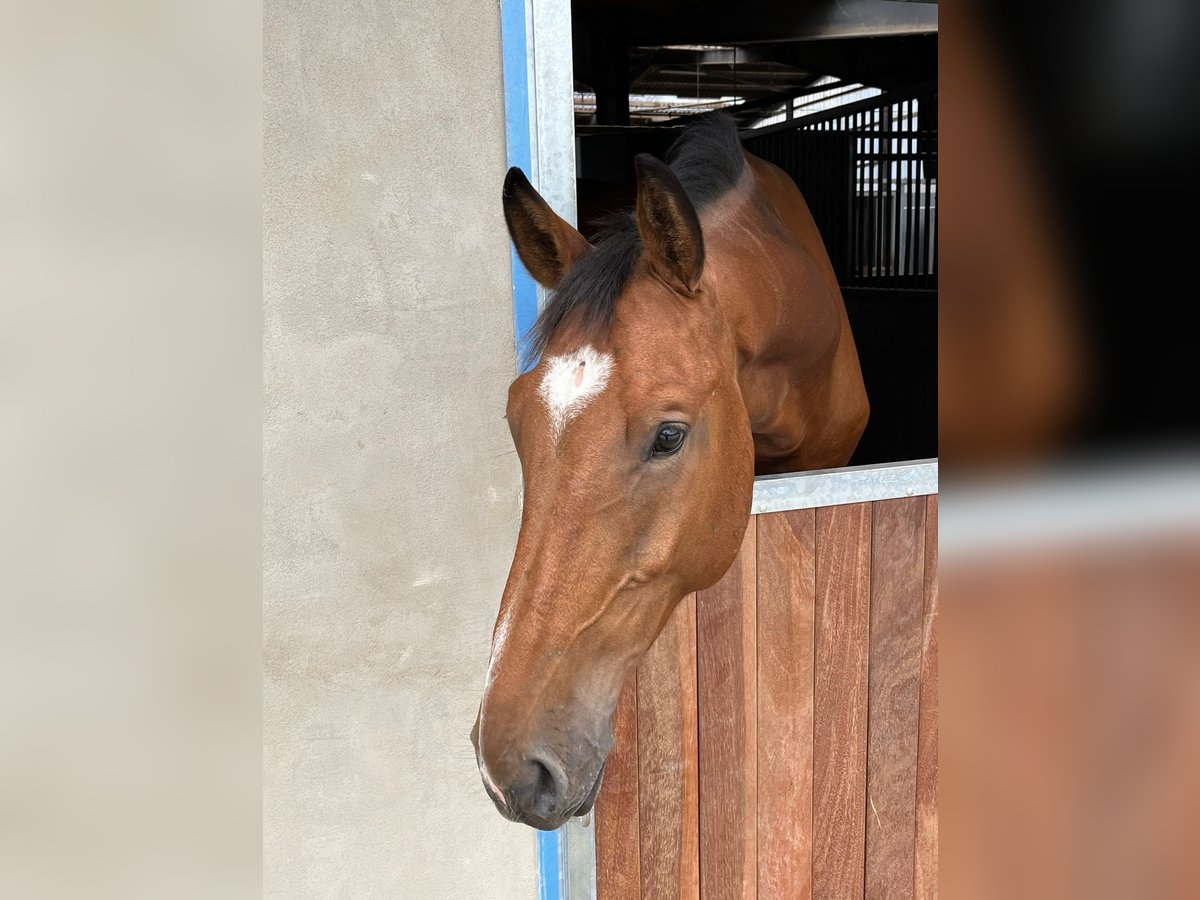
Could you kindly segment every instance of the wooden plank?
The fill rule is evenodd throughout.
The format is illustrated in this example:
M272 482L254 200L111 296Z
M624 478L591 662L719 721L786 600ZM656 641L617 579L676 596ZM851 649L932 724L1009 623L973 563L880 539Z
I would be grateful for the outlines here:
M864 859L866 780L866 750L871 532L871 508L869 502L817 509L816 514L816 583L813 748L813 896L819 900L850 900L864 895Z
M640 878L639 867L640 845L638 812L639 804L638 700L636 675L631 674L624 685L613 719L614 744L607 761L602 783L595 805L596 873L597 900L624 900L638 897Z
M924 496L874 502L872 515L870 617L865 896L870 900L910 900L914 889L915 811L921 645L924 587L925 502Z
M758 844L758 893L761 898L794 898L800 900L812 897L812 724L815 576L815 511L811 509L758 516L757 546Z
M756 527L751 519L738 557L722 580L697 596L700 799L700 890L705 900L753 900L757 896L756 683L755 573Z
M920 671L920 687L915 825L914 896L919 900L934 900L938 895L938 644L937 631L938 609L938 497L932 494L926 501L923 594L923 620Z
M683 599L638 669L638 716L641 846L640 897L695 900L699 897L699 852L696 663L696 604L694 593Z

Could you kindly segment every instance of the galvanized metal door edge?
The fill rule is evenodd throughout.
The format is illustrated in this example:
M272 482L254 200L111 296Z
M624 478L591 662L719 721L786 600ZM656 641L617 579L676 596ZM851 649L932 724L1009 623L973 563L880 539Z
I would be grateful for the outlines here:
M874 465L848 467L791 474L761 476L755 479L751 514L759 514L934 494L938 493L938 462L935 458Z
M570 0L500 0L507 165L520 167L555 211L569 223L576 223L575 160ZM595 845L590 816L582 820L574 820L556 832L537 832L538 895L541 900L595 900ZM518 367L531 362L526 355L527 336L545 299L545 291L533 281L512 250L512 302Z

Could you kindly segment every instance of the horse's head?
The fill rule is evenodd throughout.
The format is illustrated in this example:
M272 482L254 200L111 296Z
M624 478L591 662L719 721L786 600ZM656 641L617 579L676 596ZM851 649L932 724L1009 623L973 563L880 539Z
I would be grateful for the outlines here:
M591 808L612 741L611 720L621 686L684 595L718 581L736 555L747 523L753 479L753 450L750 430L736 377L736 348L715 299L717 275L706 263L699 219L675 175L660 162L639 157L637 213L624 228L594 247L554 213L517 170L510 171L503 196L509 232L528 271L556 294L538 326L540 362L510 387L506 414L524 476L524 508L517 547L496 623L487 681L472 737L486 790L505 816L548 830Z

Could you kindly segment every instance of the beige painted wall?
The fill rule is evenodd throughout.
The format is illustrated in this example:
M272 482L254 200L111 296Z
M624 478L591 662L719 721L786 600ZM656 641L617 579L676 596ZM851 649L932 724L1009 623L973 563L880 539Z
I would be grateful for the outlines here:
M528 899L535 896L534 832L502 821L480 787L468 737L482 684L490 631L517 530L519 472L502 417L507 386L514 368L507 241L499 203L504 151L498 4L492 0L354 3L307 0L267 0L264 43L264 595L264 878L267 897Z

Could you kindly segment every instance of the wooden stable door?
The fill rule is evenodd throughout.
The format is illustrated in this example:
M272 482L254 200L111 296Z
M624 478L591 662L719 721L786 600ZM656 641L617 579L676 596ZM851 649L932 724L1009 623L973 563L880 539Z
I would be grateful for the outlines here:
M685 599L626 687L615 717L616 739L596 806L597 893L599 900L748 900L936 897L937 887L937 495L757 515L751 519L740 555L718 585Z

